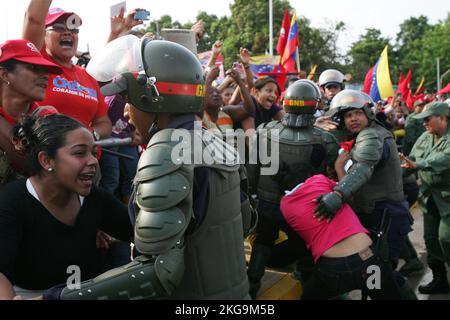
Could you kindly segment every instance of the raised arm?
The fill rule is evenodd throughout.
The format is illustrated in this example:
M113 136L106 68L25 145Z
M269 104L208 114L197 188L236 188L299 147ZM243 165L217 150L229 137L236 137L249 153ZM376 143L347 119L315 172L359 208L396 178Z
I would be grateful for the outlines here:
M118 16L113 16L110 21L111 25L111 30L107 42L110 42L120 37L125 35L135 26L143 24L143 20L135 20L134 18L135 12L141 10L145 9L137 8L128 13L125 18L125 8L122 7Z
M226 73L229 74L234 80L237 84L243 101L243 105L231 105L223 107L223 111L230 115L234 122L239 122L253 114L255 111L255 107L250 93L245 84L240 77L240 73L233 69Z
M34 43L36 47L40 50L43 48L45 39L45 19L47 15L49 9L52 3L52 0L31 0L29 5L25 13L22 37Z
M240 54L239 52L241 63L244 69L246 77L246 82L248 90L252 89L254 85L253 80L253 76L254 76L251 70L249 65L251 57L250 52L245 48L240 48Z

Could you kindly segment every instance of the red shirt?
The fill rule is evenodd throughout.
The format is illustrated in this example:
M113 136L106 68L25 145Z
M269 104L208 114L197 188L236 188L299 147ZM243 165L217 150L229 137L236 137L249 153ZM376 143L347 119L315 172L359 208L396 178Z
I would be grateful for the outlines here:
M71 117L79 121L89 128L94 119L107 115L108 108L100 91L97 81L87 73L85 69L73 64L72 68L67 68L58 64L63 69L63 73L59 75L51 74L49 80L45 100L38 103L41 106L49 105L55 107L60 113ZM44 57L52 62L56 63L46 52L44 48L41 52Z
M4 118L9 124L13 126L17 124L18 122L17 120L8 114L2 109L4 108L0 106L0 116ZM31 114L34 110L38 108L38 105L34 103L33 102L30 106L30 107L27 114Z
M280 208L288 224L305 240L307 247L312 253L315 262L320 258L323 253L337 243L352 235L359 233L369 233L362 225L354 212L349 205L345 203L337 213L329 224L325 220L319 221L313 217L313 211L316 205L313 201L321 195L333 191L336 182L322 175L316 175L306 180L307 181L293 192L283 197L280 204Z

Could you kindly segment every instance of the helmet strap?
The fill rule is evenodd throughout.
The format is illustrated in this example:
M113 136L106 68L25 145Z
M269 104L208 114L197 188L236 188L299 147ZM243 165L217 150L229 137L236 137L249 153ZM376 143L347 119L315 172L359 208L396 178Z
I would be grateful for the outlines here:
M152 123L148 131L149 136L151 137L155 134L161 130L158 126L157 121L158 123L158 114L157 116L156 114L155 119Z

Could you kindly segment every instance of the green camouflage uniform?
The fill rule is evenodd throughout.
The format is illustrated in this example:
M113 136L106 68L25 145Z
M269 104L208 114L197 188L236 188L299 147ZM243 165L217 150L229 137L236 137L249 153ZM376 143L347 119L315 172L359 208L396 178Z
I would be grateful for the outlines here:
M426 132L422 134L415 144L409 156L416 163L419 177L421 181L419 199L419 205L424 214L424 234L425 242L428 253L428 263L431 269L441 269L445 267L444 263L450 264L450 125L445 134L438 140L435 135Z

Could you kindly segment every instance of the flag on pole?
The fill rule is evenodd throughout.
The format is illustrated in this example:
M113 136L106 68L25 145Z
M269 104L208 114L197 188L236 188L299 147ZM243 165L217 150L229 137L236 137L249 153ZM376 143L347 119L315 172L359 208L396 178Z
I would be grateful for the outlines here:
M423 76L419 85L415 92L415 95L417 95L421 93L423 93L424 89L423 91L424 87L423 86L425 78L424 80L424 76Z
M281 57L280 65L285 72L297 72L296 63L296 49L299 45L298 36L298 28L295 13L292 18L290 27L289 34L285 48L282 56Z
M365 82L364 91L371 96L374 101L376 101L387 98L394 95L394 92L390 76L389 68L388 55L388 46L387 44L382 52L380 57L374 67L372 67L366 75ZM369 79L372 79L371 83Z
M287 40L289 30L290 26L290 21L288 9L286 8L284 12L284 16L282 22L282 24L278 41L276 49L279 55L281 56L283 55Z

